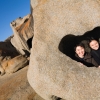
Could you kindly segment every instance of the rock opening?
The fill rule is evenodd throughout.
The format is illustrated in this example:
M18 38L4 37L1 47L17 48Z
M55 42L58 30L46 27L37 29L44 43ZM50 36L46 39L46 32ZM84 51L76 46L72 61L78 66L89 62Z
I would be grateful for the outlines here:
M33 37L29 39L28 38L27 43L30 50L32 47L32 41Z
M90 48L88 44L88 40L89 38L93 38L100 42L100 27L97 27L92 30L88 31L82 35L80 35L76 36L71 34L64 36L61 40L59 44L59 50L66 55L75 60L76 60L75 55L74 48L77 44L82 43L84 44L86 52L90 52L91 49Z

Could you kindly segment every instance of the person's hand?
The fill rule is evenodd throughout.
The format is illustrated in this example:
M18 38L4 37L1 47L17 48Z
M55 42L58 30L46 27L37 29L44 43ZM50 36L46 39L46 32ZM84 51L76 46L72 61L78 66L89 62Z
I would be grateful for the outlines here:
M82 64L84 63L79 63L80 66L84 65Z
M100 68L100 65L97 67Z

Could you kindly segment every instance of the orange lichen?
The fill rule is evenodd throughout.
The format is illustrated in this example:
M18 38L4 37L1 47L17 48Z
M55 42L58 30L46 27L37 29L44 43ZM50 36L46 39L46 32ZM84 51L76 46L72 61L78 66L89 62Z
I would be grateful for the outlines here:
M22 24L17 27L16 26L16 31L21 34L25 34L23 33L28 29L30 24L31 18L27 19L26 19L23 24Z

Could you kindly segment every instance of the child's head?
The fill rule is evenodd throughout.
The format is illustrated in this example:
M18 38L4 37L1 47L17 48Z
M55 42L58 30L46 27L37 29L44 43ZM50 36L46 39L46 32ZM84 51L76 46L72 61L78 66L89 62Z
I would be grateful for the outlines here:
M77 55L81 58L83 58L85 53L85 50L83 45L82 44L78 44L75 48L75 51Z
M89 41L89 45L92 49L97 50L99 49L99 44L97 40L93 39L92 39Z

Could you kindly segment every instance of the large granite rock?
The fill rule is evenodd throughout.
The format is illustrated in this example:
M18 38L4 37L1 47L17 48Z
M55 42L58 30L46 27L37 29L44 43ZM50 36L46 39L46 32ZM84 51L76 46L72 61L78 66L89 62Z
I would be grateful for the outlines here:
M30 26L34 26L33 25L32 21L33 23L32 19L33 20L31 15L30 14L22 18L20 17L10 23L10 25L13 31L14 35L11 39L11 42L14 47L18 50L20 54L24 55L28 55L28 53L30 53L31 44L33 36L33 28Z
M100 26L100 1L98 0L31 0L32 13L34 20L34 39L32 43L32 47L31 51L30 62L27 77L28 75L28 80L30 84L37 93L46 100L53 100L53 97L59 97L54 99L55 100L62 98L62 99L69 100L99 100L100 98L100 69L93 67L89 68L85 66L79 66L79 63L67 56L62 52L59 50L59 45L61 41L65 36L70 34L70 35L74 36L78 35L82 35L86 32L91 30L98 26ZM62 45L60 48L63 50ZM70 48L69 44L68 50ZM67 42L70 44L68 40ZM71 41L74 42L76 41Z

